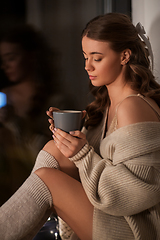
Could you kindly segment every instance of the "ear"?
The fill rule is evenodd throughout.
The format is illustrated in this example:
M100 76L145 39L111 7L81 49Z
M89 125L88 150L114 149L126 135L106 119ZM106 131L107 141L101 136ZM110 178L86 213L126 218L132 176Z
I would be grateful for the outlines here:
M131 54L131 50L129 49L125 49L121 54L121 63L122 65L126 65L130 59Z

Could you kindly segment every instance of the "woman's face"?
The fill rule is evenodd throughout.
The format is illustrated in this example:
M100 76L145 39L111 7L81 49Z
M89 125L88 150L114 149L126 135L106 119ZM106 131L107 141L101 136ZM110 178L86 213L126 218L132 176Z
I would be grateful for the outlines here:
M28 54L17 44L6 42L1 42L0 45L0 51L1 63L1 67L4 71L9 81L14 82L22 81L28 74L31 69L30 67Z
M122 59L122 55L121 53L117 53L111 49L108 42L103 42L94 40L84 36L82 40L82 48L85 60L85 70L86 70L93 85L98 87L101 86L105 85L107 86L119 79L121 79L122 71L122 67L121 63Z

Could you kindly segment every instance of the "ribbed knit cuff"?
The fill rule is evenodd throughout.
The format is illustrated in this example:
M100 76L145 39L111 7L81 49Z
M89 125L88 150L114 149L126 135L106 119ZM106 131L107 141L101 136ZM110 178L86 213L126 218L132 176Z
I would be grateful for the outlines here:
M93 147L91 147L87 142L82 149L75 155L71 158L68 159L71 161L77 161L81 159L86 156L91 149L93 149Z
M59 169L59 165L55 158L49 153L43 150L41 150L37 156L35 164L33 169L32 172L34 172L40 168L46 167L50 168L54 168Z
M48 188L42 180L34 173L32 173L29 177L28 179L29 181L24 182L23 187L23 189L27 190L33 197L37 204L38 204L42 209L44 205L48 204L51 208L53 204L52 199L52 197L50 192Z

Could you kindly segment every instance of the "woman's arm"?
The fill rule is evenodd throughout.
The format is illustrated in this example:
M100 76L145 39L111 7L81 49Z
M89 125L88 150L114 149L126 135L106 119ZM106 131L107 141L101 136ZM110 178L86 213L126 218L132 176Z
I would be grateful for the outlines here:
M155 158L155 153L152 153L144 155L138 158L132 158L124 163L113 165L112 161L108 159L103 159L94 152L94 149L89 147L90 146L85 146L81 151L81 159L80 156L80 152L70 160L74 161L77 166L79 170L81 181L88 197L92 204L97 208L109 214L119 216L131 215L136 214L145 210L155 205L159 202L160 196L160 183L157 181L160 177L160 173L156 169L151 166L140 164L138 166L138 161L142 160L141 158L147 159L151 158ZM135 166L133 163L135 159Z
M108 136L108 144L106 137L105 141L106 145L105 146L106 158L101 158L87 142L84 146L77 144L80 142L84 144L84 139L76 138L59 130L55 133L60 142L58 145L63 152L73 161L78 168L82 184L91 203L97 208L109 214L114 215L122 216L136 214L153 206L159 202L160 196L160 184L156 182L160 174L152 165L145 164L140 164L140 161L147 159L148 161L154 159L158 153L158 157L160 153L155 152L148 148L149 153L145 153L146 149L142 142L144 135L150 137L150 133L141 134L147 127L143 126L134 130L132 129L130 135L125 134L125 129L128 132L126 128L122 128L114 132L112 141ZM136 142L136 147L144 148L143 155L140 149L135 155L130 155L127 152L127 147L123 147L132 141L131 147L135 148L135 140ZM115 164L117 157L117 151L122 155L122 161L117 164ZM125 150L129 158L123 161L123 154ZM77 146L80 151L76 149L77 154L74 153ZM140 136L136 135L140 129ZM68 137L62 140L63 136ZM79 137L84 135L79 133ZM136 164L132 164L134 160ZM120 141L122 144L118 144ZM71 153L73 149L73 154Z
M60 133L60 148L64 147L64 152L76 165L78 167L82 183L88 197L94 206L109 214L122 216L135 214L145 210L153 206L159 202L160 194L159 171L154 166L155 162L159 159L160 152L159 139L160 134L157 135L157 127L160 133L159 123L155 126L153 122L150 124L148 120L148 125L140 122L127 125L129 126L122 127L105 139L105 144L102 144L101 151L102 157L95 153L94 149L87 143L82 133L78 133L80 138L74 138L70 135L62 135L59 129L55 132L56 138ZM65 140L65 146L62 146Z

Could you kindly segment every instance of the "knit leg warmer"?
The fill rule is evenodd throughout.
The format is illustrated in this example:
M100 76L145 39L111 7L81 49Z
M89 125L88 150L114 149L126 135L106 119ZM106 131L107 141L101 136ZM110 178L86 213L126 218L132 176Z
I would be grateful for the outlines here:
M47 220L48 216L45 216L47 211L52 205L52 197L48 188L44 183L36 174L32 173L23 184L17 191L0 209L0 231L1 239L6 240L27 240L32 239L36 233L36 231L40 229L42 225L37 228L42 218ZM27 238L29 234L31 238Z
M52 201L52 197L50 192L44 182L33 172L42 167L58 168L58 164L54 157L48 153L42 150L37 157L36 162L31 174L23 184L16 192L0 209L0 238L4 240L31 240L36 234L47 220L51 213Z
M55 168L59 168L58 162L54 159L54 157L47 152L43 150L41 150L37 157L37 159L34 167L32 171L33 172L42 167L46 167ZM71 234L72 236L73 231L67 224L67 223L63 221L60 217L58 217L59 223L59 232L62 240L66 240L70 239Z
M58 168L56 169L60 168L59 167L58 163L54 157L47 152L43 150L41 150L38 155L33 169L32 172L34 172L38 169L42 167ZM71 234L73 233L72 229L68 226L66 222L65 222L59 217L58 216L59 224L59 232L62 240L66 240L70 239Z
M44 167L53 168L59 169L59 165L55 158L50 154L47 152L43 150L41 150L37 156L35 164L32 170L32 172L34 172L40 168Z

